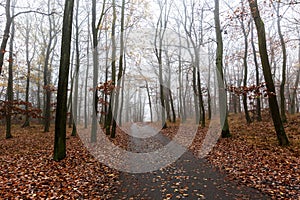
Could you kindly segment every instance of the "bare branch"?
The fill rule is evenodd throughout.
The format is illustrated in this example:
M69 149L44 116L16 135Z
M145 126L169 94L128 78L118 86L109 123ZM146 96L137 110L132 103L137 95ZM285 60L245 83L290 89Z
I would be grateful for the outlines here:
M14 18L22 14L35 13L43 15L50 16L55 14L59 14L56 12L46 13L38 11L34 11L31 10L27 11L20 12L12 16L12 18Z

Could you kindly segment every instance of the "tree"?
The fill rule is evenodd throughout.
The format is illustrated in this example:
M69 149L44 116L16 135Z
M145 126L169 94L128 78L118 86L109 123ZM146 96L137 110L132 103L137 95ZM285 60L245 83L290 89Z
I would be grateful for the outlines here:
M298 44L298 64L296 66L296 77L292 93L291 100L291 106L290 104L291 110L291 114L295 114L296 109L296 105L297 93L298 87L300 80L300 31L298 30L299 43Z
M9 37L10 28L13 18L11 16L10 12L11 6L11 2L10 0L6 0L5 11L6 9L6 23L3 37L1 45L0 54L0 76L2 72L2 69L4 61L4 55L6 51L6 47Z
M246 31L245 24L244 25L244 20L245 20L243 15L242 15L239 20L241 25L242 31L243 33L245 46L243 60L244 67L244 71L243 86L246 87L247 87L248 71L248 59L247 61L248 55L248 39L249 31ZM247 98L248 100L247 93L244 93L243 96L243 105L246 119L247 123L251 123L251 120L248 109L248 105ZM245 11L244 8L243 0L241 1L242 5L242 12L244 15Z
M117 79L116 97L115 100L114 115L113 124L112 128L111 137L114 138L116 134L116 120L118 113L121 117L121 110L119 114L119 98L120 92L121 80L123 73L123 66L124 48L124 31L125 13L125 0L122 0L121 13L121 28L120 43L119 62L119 67Z
M159 70L159 74L160 96L160 101L162 110L161 111L162 128L167 128L166 119L165 104L163 78L163 68L162 70L163 64L162 56L163 48L163 41L164 39L167 26L170 9L168 9L167 5L167 0L164 1L166 2L161 2L159 3L160 11L159 18L157 22L154 45L155 47L155 53L158 63Z
M112 7L113 11L112 16L111 38L112 45L111 56L111 80L114 87L116 84L116 57L117 59L116 53L117 49L116 44L116 23L117 17L116 4L115 0L113 0L112 3ZM115 132L111 134L111 126L114 120L113 117L113 111L115 98L115 91L111 93L109 102L108 115L107 120L105 123L106 129L106 133L107 135L111 135L111 137L114 137Z
M259 70L258 59L257 59L255 43L254 42L254 25L252 20L251 25L251 43L253 54L254 61L256 74L256 85L258 86L260 83L259 76L260 78ZM261 98L259 95L256 99L256 116L258 121L262 121L261 112Z
M49 132L50 125L51 119L51 96L52 92L51 81L51 66L53 59L51 57L51 53L52 53L57 42L57 35L58 31L56 28L57 25L53 16L49 15L48 14L49 29L48 42L46 38L43 38L44 45L46 45L46 49L44 63L44 70L43 74L44 82L44 92L45 90L44 97L44 132ZM50 5L50 0L48 0L48 12L50 13L51 9Z
M79 14L78 15L79 9L79 0L76 0L76 8L75 27L75 49L76 53L75 62L74 82L75 80L74 91L74 95L72 105L73 112L72 110L73 118L73 125L72 136L76 136L77 128L76 130L78 114L78 93L79 77L80 59L79 39L79 18L78 20Z
M222 130L221 134L222 138L230 137L231 136L229 128L228 120L227 105L227 99L224 85L223 66L223 42L219 16L219 0L215 0L215 7L214 14L215 24L215 28L217 43L216 59L217 75L217 79L219 91L219 101L220 117L220 121ZM223 121L224 119L224 123L223 125Z
M2 69L4 61L4 56L6 52L6 48L9 37L10 32L10 28L14 18L18 16L19 15L27 13L33 13L31 12L42 14L46 14L38 11L39 10L33 11L32 10L20 12L14 15L15 14L11 15L10 13L11 5L11 0L6 0L5 8L6 22L3 36L0 49L0 76L2 72ZM50 15L52 15L51 14L47 14ZM53 14L54 12L51 13Z
M25 37L26 59L27 69L26 88L26 93L25 102L29 103L29 95L30 83L31 65L33 64L31 64L35 55L36 50L36 46L34 44L32 56L30 57L29 41L30 39L30 33L32 26L28 18L26 18L26 22ZM25 121L22 127L26 127L30 126L30 121L29 110L29 106L27 103L25 106L26 111L25 120ZM36 39L36 36L34 36L35 38L33 39Z
M188 15L187 11L188 11L185 1L184 3L185 10L184 21L184 29L189 39L189 41L192 45L193 52L194 53L190 52L193 62L192 61L193 73L193 81L194 99L195 103L196 121L199 124L201 120L201 126L205 128L205 112L203 98L203 94L201 86L200 67L200 45L203 45L203 36L202 34L203 30L201 30L199 35L198 31L195 26L195 22L196 20L194 14L198 8L195 7L196 5L194 1L191 6L191 14ZM200 21L200 28L202 29L203 13L203 8L201 8Z
M13 98L14 94L13 89L13 51L13 44L15 32L15 25L13 19L10 20L12 20L11 25L11 36L9 46L10 44L9 53L9 57L8 61L9 61L8 71L9 75L8 76L7 95L7 99L8 103L6 113L6 139L8 139L12 137L11 130L11 115L13 103ZM14 7L12 10L12 14L14 11ZM9 10L11 9L9 3ZM9 13L7 17L10 16L10 13ZM5 12L9 12L8 10Z
M232 9L228 3L227 6L232 10L234 14L234 18L236 18L240 24L240 25L244 39L244 43L243 62L244 68L243 87L246 88L247 88L248 75L248 46L249 46L248 42L248 38L250 30L250 29L247 30L245 25L247 13L245 12L245 8L243 0L240 1L241 5L240 12L236 12L240 9L234 10ZM252 121L249 114L248 103L248 95L246 91L244 92L243 92L242 96L244 111L246 120L248 124ZM233 97L234 103L234 108L236 112L236 97ZM248 23L248 28L249 26L250 20Z
M98 58L98 32L104 16L105 12L105 5L106 1L104 0L102 5L102 9L101 13L100 18L97 24L96 23L96 0L92 0L92 33L93 53L93 93L92 120L91 138L91 142L96 142L97 140L97 134L96 136L97 130L97 110L95 109L98 103L97 89L98 79L98 67L99 63Z
M59 75L58 87L57 100L56 114L55 123L55 131L54 150L54 154L53 159L56 161L60 161L66 157L66 132L67 110L67 94L68 82L70 59L71 36L72 34L72 22L73 14L74 0L65 0L64 14L63 21L62 35L61 52Z
M259 46L259 50L260 54L264 77L269 95L268 94L269 105L274 125L279 143L280 146L287 146L289 145L289 141L285 132L282 121L280 116L279 109L276 97L276 93L274 84L271 71L268 55L266 43L266 39L265 28L264 23L261 18L257 3L257 0L248 0L250 6L251 14L254 20L256 26Z
M89 72L90 58L90 25L90 14L88 10L87 17L88 26L87 43L87 48L86 52L87 56L87 64L86 68L85 83L84 100L84 128L87 128L88 124L88 76Z
M282 52L282 59L283 57L282 64L282 79L280 85L280 108L281 118L283 122L287 122L287 118L285 113L286 111L285 91L286 78L287 58L287 53L286 46L282 32L281 27L281 21L282 17L280 14L280 2L277 2L277 8L273 1L272 4L276 13L277 17L277 25L278 33L280 41Z

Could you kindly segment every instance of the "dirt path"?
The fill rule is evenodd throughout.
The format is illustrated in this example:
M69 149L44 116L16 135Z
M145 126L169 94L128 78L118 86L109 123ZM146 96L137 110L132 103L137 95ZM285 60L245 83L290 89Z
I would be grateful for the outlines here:
M152 199L156 200L163 199L244 199L270 199L269 197L252 188L248 188L244 186L238 185L235 182L227 181L225 175L217 171L204 159L197 159L191 152L187 151L175 162L166 167L152 172L142 173L130 173L122 172L120 181L122 186L116 192L114 199ZM129 148L132 152L140 153L147 152L151 152L168 144L171 140L159 133L154 136L149 138L143 137L136 137L130 141ZM148 127L134 127L132 129L134 136L142 135L145 130L150 136ZM136 166L136 160L132 160L132 165Z

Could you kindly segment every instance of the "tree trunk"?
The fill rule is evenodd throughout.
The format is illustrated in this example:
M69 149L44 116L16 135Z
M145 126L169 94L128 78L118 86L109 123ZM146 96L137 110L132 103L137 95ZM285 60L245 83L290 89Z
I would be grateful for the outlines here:
M88 81L89 69L90 61L89 57L90 53L89 55L90 50L89 45L90 41L89 39L90 33L90 29L89 27L91 26L88 26L88 39L87 44L88 42L87 49L87 62L85 78L85 86L84 95L85 93L84 98L84 128L87 128L88 126L88 101L87 103L88 99ZM89 21L89 17L88 18L88 23ZM89 14L87 15L89 16Z
M282 16L280 14L280 2L277 2L277 7L276 9L274 4L274 8L275 8L277 15L277 27L280 40L280 44L281 44L283 60L282 63L282 78L280 86L280 111L282 122L287 122L286 111L285 91L286 77L286 70L287 56L286 47L283 35L281 29L281 18Z
M224 84L223 65L223 44L219 15L219 0L215 0L215 6L214 15L215 23L215 27L217 42L216 60L217 74L217 79L219 91L219 100L220 120L222 130L221 134L222 138L230 137L231 136L229 128L228 120L227 105L227 97ZM224 123L223 125L223 121L224 119Z
M125 0L122 0L121 15L121 24L120 43L119 62L119 67L117 80L116 99L115 101L114 116L112 129L111 138L115 138L116 136L116 119L118 115L122 116L122 111L121 109L119 113L119 99L120 93L121 79L123 75L123 65L124 47L124 30L125 12Z
M169 94L170 102L172 113L172 123L176 123L176 114L174 106L174 103L171 90L169 87L169 93L168 91Z
M199 103L200 113L201 127L204 128L205 126L205 111L203 97L201 85L201 83L199 63L198 62L197 69L197 78L199 97Z
M253 55L254 59L256 74L256 85L257 87L260 83L259 78L260 78L259 71L259 67L257 58L255 45L254 42L254 35L253 30L254 32L254 25L252 21L251 26L251 43L253 51ZM261 96L257 96L259 97L256 97L256 117L257 121L262 121L261 110Z
M298 53L298 66L297 66L298 68L296 74L296 78L292 93L291 102L291 114L295 114L296 108L297 93L298 87L300 80L300 42L299 40Z
M14 49L13 47L15 31L15 24L12 18L8 17L11 14L9 13L8 12L7 19L8 20L12 20L11 23L11 36L9 44L9 59L8 76L7 95L7 101L8 103L6 111L6 139L12 138L11 129L11 114L12 110L11 109L13 105L13 95L14 97L13 88L13 53ZM12 15L14 11L14 8L12 8ZM10 10L10 5L9 8Z
M6 46L9 38L10 28L12 21L12 19L10 13L11 6L11 2L10 0L6 0L5 10L6 12L6 23L4 32L1 44L0 55L0 76L2 72L2 69L4 61L4 55L6 52Z
M116 44L116 20L117 18L116 4L115 0L113 0L112 3L113 11L113 15L111 31L112 31L111 37L112 45L112 49L111 56L112 54L111 61L111 78L113 86L117 85L116 84L116 53L117 49ZM115 90L111 92L109 104L107 121L106 122L106 135L111 135L112 139L114 137L114 133L111 132L111 127L115 120L114 119L113 113L115 97L116 90Z
M121 94L121 100L120 111L123 111L124 103L124 92L125 78L122 79ZM123 76L125 75L126 69L126 54L127 53L123 53L123 66L124 64L123 72ZM119 120L119 126L122 126L123 117L122 113L120 113ZM124 48L124 52L126 51L125 46Z
M65 0L65 4L63 22L62 34L61 53L60 66L59 71L59 75L57 99L57 103L55 123L55 133L54 148L54 152L53 159L56 161L60 161L66 157L66 132L67 110L67 93L68 83L70 56L71 39L72 31L72 22L73 14L74 0Z
M74 50L72 51L71 62L71 66L70 70L71 78L69 79L71 79L70 83L71 81L71 86L68 99L67 108L67 109L69 112L68 128L72 128L73 122L73 95L74 87L74 83L75 71L73 75L73 66L74 54Z
M26 21L25 39L26 56L27 70L26 87L25 103L26 101L27 103L25 106L26 113L25 116L25 121L22 126L22 127L26 127L30 126L30 122L29 109L28 111L29 105L28 106L29 101L29 97L30 83L31 63L35 53L35 46L34 49L33 55L30 59L29 56L29 40L31 28L31 26L29 23L28 18Z
M149 87L148 82L149 81L145 80L146 84L146 88L147 92L149 105L150 113L151 122L153 122L153 118L152 105L151 100L150 91Z
M53 31L53 26L51 18L51 16L48 16L49 22L49 39L46 52L44 66L44 89L45 93L44 100L44 132L49 132L50 125L51 121L51 96L51 90L50 85L51 77L51 73L49 69L49 64L50 56L52 49L53 36L54 37L52 33ZM48 0L48 10L50 13L50 0Z
M79 40L79 24L78 20L79 4L79 0L77 0L76 3L76 11L75 26L76 30L75 31L75 45L76 57L75 72L74 80L75 78L75 82L74 89L75 87L74 93L72 106L73 110L73 123L72 136L76 136L76 132L77 132L76 128L78 119L78 96L79 78L80 59Z
M103 0L102 9L100 17L100 18L97 25L96 22L96 0L92 0L92 32L93 52L93 90L92 119L91 139L91 142L96 142L97 140L97 128L98 124L97 119L97 112L95 109L98 103L97 98L97 94L98 74L98 63L99 65L98 56L98 33L99 27L102 22L102 18L103 19L106 0Z
M268 94L269 105L274 125L279 143L280 146L287 146L289 145L289 141L285 132L283 124L280 115L276 97L276 93L271 71L268 55L266 43L265 28L258 9L257 0L248 0L250 7L252 16L254 19L257 31L259 44L259 50L261 57L263 72L269 95Z
M247 61L248 53L248 36L249 32L247 33L245 28L244 21L243 17L242 16L240 23L241 23L242 31L243 33L245 46L243 60L244 68L244 72L243 85L246 89L247 86L248 72L248 65ZM247 123L251 123L251 120L248 109L248 104L247 100L248 98L247 93L244 92L242 98L243 96L243 104L245 115L245 116ZM242 5L243 13L245 12L243 2Z
M169 17L168 16L166 9L168 9L163 7L167 5L160 5L160 15L157 24L155 38L154 44L155 46L155 54L158 61L159 73L158 77L159 79L160 97L161 109L161 125L163 129L167 128L166 119L164 92L164 87L163 82L164 84L163 77L163 71L162 66L163 68L162 58L162 54L163 40L167 26L167 19L164 19L166 21L163 21L163 17L164 15L165 14L165 17ZM165 13L164 13L163 12L165 11ZM158 41L158 45L157 43Z
M209 58L208 69L208 77L207 92L208 98L207 96L208 100L207 99L208 103L208 120L211 120L212 115L211 102L211 92L210 94L211 90L211 70L212 60L210 55L211 55L210 51L210 47L208 47L208 54Z
M37 106L40 111L42 108L41 104L41 100L40 95L41 97L40 93L41 95L41 80L40 82L41 78L41 72L40 74L41 70L41 65L39 62L38 67L38 73L37 88ZM41 123L42 125L42 119L40 118L38 120L40 125Z

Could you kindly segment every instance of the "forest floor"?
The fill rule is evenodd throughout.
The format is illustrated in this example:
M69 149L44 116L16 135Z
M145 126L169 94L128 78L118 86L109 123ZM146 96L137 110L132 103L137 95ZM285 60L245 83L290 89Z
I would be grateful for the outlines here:
M268 114L264 113L262 122L254 122L249 125L247 125L243 115L230 116L229 120L232 136L231 138L221 139L210 153L207 158L212 165L216 166L227 174L229 179L239 181L240 183L257 189L272 196L273 199L300 199L300 115L288 116L288 122L284 124L286 132L291 143L289 147L279 147L271 117Z
M110 199L118 183L119 172L108 167L102 164L91 155L89 153L83 145L79 137L70 137L72 129L68 129L67 138L67 158L59 162L52 160L53 153L54 133L53 126L48 134L43 132L43 127L39 125L35 125L25 128L20 128L20 125L15 125L12 130L13 138L6 140L4 137L4 126L0 127L0 199Z
M54 133L53 126L49 133L43 133L43 126L36 125L26 128L20 128L20 125L14 125L12 133L14 138L6 140L4 136L4 127L0 125L0 199L43 199L51 198L78 199L113 199L124 183L124 174L108 167L98 161L86 150L79 137L70 137L71 129L68 129L67 140L67 158L58 163L52 160ZM272 199L300 199L300 115L289 116L285 128L291 143L290 147L279 147L277 142L275 133L270 116L264 114L262 122L254 122L249 125L246 124L243 115L230 115L229 120L232 138L220 139L205 159L205 166L211 165L216 170L216 174L224 174L223 178L243 187L254 188L267 195ZM194 154L194 158L188 153L189 159L196 159L199 154L207 128L199 129L189 151ZM164 191L164 199L189 198L185 192L184 188L175 188L179 185L172 185L173 191ZM129 142L128 137L120 130L117 137L113 142L126 149ZM160 132L171 140L179 126L175 124ZM196 193L200 195L197 199L204 199L204 194ZM247 199L244 195L236 199ZM187 176L174 176L181 179ZM181 196L174 195L181 191ZM175 169L172 164L169 169ZM160 175L154 173L157 179ZM134 180L127 177L127 181ZM202 161L198 163L199 167Z

